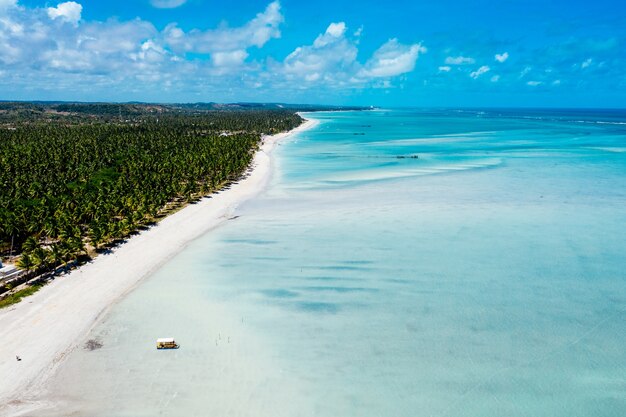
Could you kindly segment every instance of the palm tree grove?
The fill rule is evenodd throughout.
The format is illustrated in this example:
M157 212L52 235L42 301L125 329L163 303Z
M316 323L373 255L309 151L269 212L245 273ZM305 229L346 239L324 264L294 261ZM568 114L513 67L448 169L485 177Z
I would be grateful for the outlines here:
M18 267L29 272L53 271L79 259L88 259L105 246L122 240L139 229L146 227L187 203L214 192L244 175L264 134L271 134L292 129L303 122L293 109L198 106L47 104L5 103L0 106L0 251L5 259L13 259Z

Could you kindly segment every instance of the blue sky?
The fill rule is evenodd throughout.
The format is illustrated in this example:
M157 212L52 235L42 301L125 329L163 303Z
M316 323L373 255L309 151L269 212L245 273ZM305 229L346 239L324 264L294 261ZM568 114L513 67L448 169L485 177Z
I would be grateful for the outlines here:
M150 101L156 102L241 101L400 106L451 106L626 107L626 4L619 0L519 1L515 0L425 1L322 0L306 2L291 0L272 1L158 0L79 0L67 2L31 0L0 0L0 100Z

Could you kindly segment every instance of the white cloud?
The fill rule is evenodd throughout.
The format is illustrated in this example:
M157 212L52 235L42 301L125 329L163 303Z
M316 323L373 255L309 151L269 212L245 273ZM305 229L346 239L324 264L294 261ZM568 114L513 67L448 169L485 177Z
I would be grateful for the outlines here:
M526 84L530 86L534 86L532 87L538 86L544 83L540 81L528 81Z
M490 81L494 83L499 81L500 79L500 75L495 75L491 77Z
M519 79L520 78L524 78L532 69L532 67L526 66L520 73Z
M82 5L79 4L73 1L61 3L55 8L50 6L47 10L47 13L51 20L58 19L72 24L77 25L81 18L82 10Z
M117 78L141 77L145 79L156 79L159 72L179 77L182 69L199 72L199 77L228 74L227 69L240 68L249 55L247 48L262 47L269 39L281 36L279 26L283 19L278 1L274 1L243 26L231 28L224 26L211 30L192 30L187 34L175 25L168 25L161 34L150 22L139 19L120 21L114 18L103 22L81 20L82 6L75 2L64 2L55 7L41 9L24 7L18 7L9 16L0 15L0 70L13 68L16 75L26 70L42 73L62 72L92 76L109 74L111 83L115 82ZM189 60L184 57L185 52L210 53L209 60ZM60 25L56 22L69 23Z
M129 56L132 59L136 61L143 61L147 63L158 63L163 61L167 57L168 53L163 47L152 40L148 40L143 43L139 51L135 53L130 53Z
M313 82L319 80L321 76L320 74L316 72L316 73L307 74L305 77L305 80L309 82Z
M186 33L174 24L168 25L164 30L164 37L167 44L176 52L192 52L205 53L226 52L246 49L253 46L262 47L272 38L279 38L281 34L279 26L285 19L280 11L280 4L277 0L268 5L266 9L249 22L243 26L234 28L224 27L208 31L194 30Z
M297 48L285 58L282 70L290 77L304 79L309 82L324 79L331 79L348 78L347 74L354 72L358 50L356 46L345 37L346 25L341 22L329 26L325 33L318 36L312 45L302 46Z
M126 22L120 22L113 20L105 22L96 22L83 25L77 34L77 46L89 52L100 54L120 54L129 53L140 49L146 40L157 37L158 33L152 24L138 19Z
M368 60L359 75L372 78L391 77L413 71L416 62L420 53L424 53L428 50L420 44L404 45L399 43L397 39L391 39L374 52L373 56Z
M508 52L503 52L505 53L495 55L495 60L499 62L500 63L504 63L509 57L509 56Z
M482 75L490 71L490 67L486 66L481 66L481 67L477 69L477 70L470 73L470 77L476 79Z
M220 52L216 52L211 55L211 59L216 67L234 67L242 65L245 60L248 56L248 53L244 50L234 50L236 51Z
M592 66L591 65L593 61L590 57L589 59L588 59L581 63L580 67L582 68L580 69L584 69L590 66Z
M175 8L185 4L188 0L151 0L150 2L154 7L159 8Z
M343 37L346 31L346 26L344 22L339 22L337 23L331 23L326 30L325 34L320 34L315 40L313 44L314 48L320 48L335 41L335 40Z
M439 66L438 69L441 72L450 72L451 68L450 66Z
M122 75L145 69L147 64L158 62L158 56L167 53L157 40L158 33L152 24L138 19L122 22L112 19L105 22L79 22L81 18L82 6L74 2L64 2L55 7L42 9L16 8L10 17L0 18L0 68L4 66L16 74L39 74L33 77L39 79L58 73L82 75L87 78L95 74L108 74L112 72Z
M13 36L18 36L23 34L25 27L21 24L15 22L8 18L0 17L0 28L2 28L6 35Z
M298 47L280 63L276 63L272 68L276 74L283 74L286 82L296 86L300 89L305 88L309 85L323 83L328 86L353 88L365 85L384 85L383 81L377 84L374 80L382 80L400 75L412 71L420 53L426 53L426 48L420 44L402 44L396 39L391 39L377 49L367 61L363 64L357 60L358 50L358 38L352 39L347 36L348 31L345 22L336 22L329 25L324 33L317 36L312 44Z
M250 61L251 48L261 48L270 40L281 36L281 25L284 20L278 1L270 2L267 7L243 25L234 27L200 28L186 31L175 24L169 24L161 32L151 23L142 19L94 21L82 19L82 7L78 2L69 1L42 8L19 6L0 14L0 91L17 98L32 94L34 98L69 99L108 99L141 92L143 99L159 99L159 94L168 89L190 97L195 94L203 94L207 97L226 97L218 92L230 94L233 100L241 100L245 95L246 87L260 86L277 91L297 91L319 86L331 90L371 87L391 88L393 77L412 71L420 54L427 50L420 43L404 44L393 38L381 46L368 58L357 60L359 40L362 30L350 31L345 22L333 22L309 44L297 48L280 63L271 59ZM15 7L16 1L0 0L0 7ZM187 56L189 52L207 54L203 59ZM243 96L235 97L233 91L243 92Z
M552 85L557 86L561 84L561 80L557 79L558 80L554 80L552 83Z
M474 59L470 57L459 56L455 57L450 56L445 59L445 64L450 65L460 65L471 64L475 63L475 59Z
M325 33L334 37L339 37L343 36L346 30L346 27L345 22L341 22L337 23L331 23L328 27Z
M0 11L16 6L17 2L17 0L0 0Z

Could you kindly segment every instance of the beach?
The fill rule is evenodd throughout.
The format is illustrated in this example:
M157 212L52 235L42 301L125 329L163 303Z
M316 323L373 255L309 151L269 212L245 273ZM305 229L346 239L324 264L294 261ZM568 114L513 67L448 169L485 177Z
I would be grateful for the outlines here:
M112 306L139 285L142 279L150 275L192 241L231 218L238 205L260 193L268 183L271 175L271 154L277 142L294 134L313 127L317 122L306 119L303 124L291 131L271 136L265 136L259 151L255 155L251 168L245 177L228 188L188 206L162 220L155 226L133 237L110 253L98 256L91 262L53 281L32 296L9 308L0 311L0 368L0 415L28 415L29 410L37 408L41 391L69 353L84 343L91 329L104 317Z
M578 113L555 124L551 114L516 112L509 116L404 109L367 112L316 113L306 116L321 120L321 124L274 149L274 173L266 191L238 207L236 218L195 240L111 309L88 336L102 343L100 350L75 349L49 383L45 396L56 406L31 417L66 415L92 417L133 416L245 416L266 417L325 416L526 416L575 417L624 415L624 279L624 154L596 149L622 147L623 137L612 125L583 124ZM182 345L175 352L154 350L155 338L172 336ZM591 122L611 119L592 114L585 117Z
M137 277L111 288L99 311L91 310L93 292L78 272L59 292L57 300L40 293L20 307L31 315L13 327L22 345L12 343L10 330L2 334L11 351L2 355L2 375L13 375L53 344L57 352L30 369L30 384L6 400L21 400L0 410L0 415L37 417L206 416L237 417L360 416L479 416L622 417L626 408L623 374L626 296L623 227L626 222L626 153L613 151L623 148L622 116L561 112L522 110L480 113L439 110L394 109L362 112L325 112L305 113L320 125L281 143L271 153L271 174L260 170L268 164L257 162L247 202L234 197L246 181L213 197L228 200L199 217L229 218L207 233L214 221L195 220L195 204L185 210L193 220L168 218L163 238L140 234L137 246L130 242L115 253L126 253L123 264L114 260L101 268L93 287L104 293L107 279L119 280L114 271L143 267ZM162 337L175 337L181 349L156 350L155 341ZM143 260L148 247L151 258L164 257L151 270ZM74 338L59 348L55 335ZM177 243L178 234L198 238ZM2 328L13 325L2 316ZM93 317L74 318L92 311Z

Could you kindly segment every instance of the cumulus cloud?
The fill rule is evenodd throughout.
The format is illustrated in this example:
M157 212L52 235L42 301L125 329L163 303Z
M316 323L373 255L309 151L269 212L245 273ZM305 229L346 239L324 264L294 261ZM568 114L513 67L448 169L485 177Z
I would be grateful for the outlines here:
M475 59L474 59L470 57L459 56L455 57L450 56L445 59L445 64L448 65L462 65L471 64L475 63Z
M137 61L142 61L148 63L157 63L163 61L164 57L168 55L167 51L159 44L152 40L149 40L142 43L139 51L130 53L129 56L132 60Z
M159 8L175 8L185 4L188 0L151 0L150 2L154 7Z
M196 77L200 80L205 76L228 75L228 69L240 68L249 56L248 49L252 47L263 47L270 39L280 37L279 25L283 21L279 1L274 1L245 24L239 27L221 26L215 29L185 32L174 24L167 26L161 33L151 23L141 19L122 21L113 18L103 22L81 20L82 6L75 2L61 2L56 7L42 8L17 7L9 13L0 15L0 70L10 70L12 77L25 79L29 74L38 81L54 74L70 79L80 79L84 81L97 78L101 82L111 83L134 78L155 82L167 78ZM208 53L208 60L187 59L186 52Z
M322 82L333 86L363 84L393 77L412 71L420 53L426 52L426 48L420 44L402 44L396 39L391 39L377 49L367 61L363 64L357 60L358 50L358 39L348 39L346 22L334 22L329 25L323 34L318 35L311 45L300 46L287 56L283 62L274 68L276 72L285 74L287 79L293 81L302 80L310 84ZM382 81L375 85L391 85Z
M581 69L584 69L590 66L592 66L591 65L593 61L590 57L589 59L587 59L580 64Z
M470 77L474 79L476 79L482 75L490 71L490 67L486 66L481 66L481 67L474 71L470 73Z
M504 63L509 57L509 56L508 52L504 52L504 53L495 55L495 60L500 63Z
M336 23L331 23L326 30L325 34L320 34L315 40L313 44L314 48L321 48L327 45L332 43L336 40L343 37L346 31L346 27L345 22L340 22Z
M449 66L439 66L438 69L440 72L449 72L451 71L451 67Z
M123 22L113 19L103 22L86 22L81 20L82 6L74 2L66 2L50 8L32 9L25 7L16 8L11 14L0 19L0 69L8 69L13 79L23 80L24 84L33 86L51 77L58 81L47 84L46 88L60 87L60 79L71 80L76 88L79 80L91 85L94 77L114 83L120 78L126 79L144 72L159 72L161 63L168 60L170 55L158 39L160 34L151 23L139 19Z
M540 81L536 81L532 80L526 83L527 85L535 87L536 86L540 86L538 85L544 84Z
M2 11L11 7L13 7L17 4L17 0L0 0L0 11Z
M326 31L326 34L336 38L343 36L346 30L346 27L345 22L341 22L337 23L331 23L328 27Z
M50 7L47 9L47 13L51 20L58 19L62 21L77 25L81 18L82 10L82 5L79 4L73 1L61 3L56 7Z
M283 63L282 70L288 77L304 79L309 82L327 79L347 78L346 74L353 73L355 69L358 50L356 46L345 37L346 27L344 21L330 24L325 32L317 37L312 45L298 47L286 57Z
M248 56L248 53L244 50L233 50L235 51L221 52L216 52L211 55L211 59L216 67L234 67L242 65L245 60Z
M367 61L364 67L360 72L360 76L376 78L387 77L392 77L409 72L413 71L419 54L428 51L420 44L404 45L399 43L397 39L391 39L374 52L373 56Z
M148 63L154 63L158 61L157 56L163 56L166 52L155 39L159 33L150 23L139 20L120 22L112 21L83 24L74 31L68 31L61 36L55 35L56 46L50 47L40 46L39 65L43 67L47 65L52 68L73 71L82 71L90 73L117 71L145 70Z
M274 1L262 12L253 19L243 26L234 28L226 27L221 27L217 29L204 31L196 29L186 33L175 24L168 25L164 31L164 37L167 44L176 52L186 52L209 53L235 51L245 49L253 46L261 48L272 38L279 38L281 34L279 26L285 20L280 10L280 5L279 1Z
M82 19L82 6L74 1L62 2L50 7L16 6L16 1L0 0L0 25L0 90L8 94L32 94L38 98L82 97L105 99L130 92L153 92L156 100L165 89L184 91L187 96L195 95L200 90L212 94L218 91L241 92L243 86L254 88L271 88L286 87L284 91L295 91L315 87L331 88L392 87L391 79L414 70L419 55L427 51L421 43L402 44L398 39L391 39L383 44L369 57L358 60L358 47L362 29L349 31L345 22L333 22L309 44L295 48L282 62L271 59L250 60L251 48L261 48L271 40L281 37L281 26L284 20L279 1L274 1L241 26L231 27L225 24L215 28L201 28L185 30L173 22L160 31L150 22L143 19L94 21ZM56 94L45 95L46 91L65 92L64 97ZM199 59L196 54L207 54ZM143 93L144 100L151 96Z

